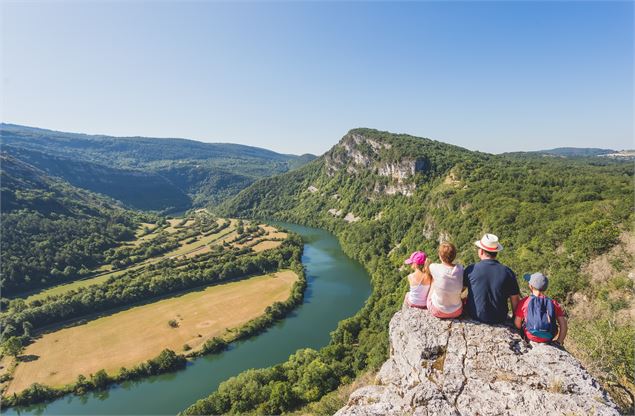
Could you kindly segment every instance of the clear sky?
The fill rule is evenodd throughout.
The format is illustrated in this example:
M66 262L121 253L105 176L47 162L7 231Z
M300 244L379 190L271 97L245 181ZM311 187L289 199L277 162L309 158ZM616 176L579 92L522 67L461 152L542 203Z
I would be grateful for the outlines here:
M2 0L2 121L71 132L189 138L205 141L243 143L287 153L324 153L351 128L368 127L432 138L473 149L491 152L540 149L564 146L633 148L633 2L486 2L334 3L306 2L249 3L116 1L12 2Z

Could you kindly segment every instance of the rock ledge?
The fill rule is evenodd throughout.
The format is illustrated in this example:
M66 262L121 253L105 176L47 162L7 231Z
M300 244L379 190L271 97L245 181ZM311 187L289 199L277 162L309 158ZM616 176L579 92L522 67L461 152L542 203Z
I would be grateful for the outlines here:
M352 393L346 406L338 411L335 415L534 415L538 414L595 415L619 415L617 407L599 385L573 356L565 351L552 346L526 342L511 328L504 326L490 326L467 320L441 320L433 317L425 310L405 307L396 313L390 324L390 357L383 365L377 377L377 384L363 387Z

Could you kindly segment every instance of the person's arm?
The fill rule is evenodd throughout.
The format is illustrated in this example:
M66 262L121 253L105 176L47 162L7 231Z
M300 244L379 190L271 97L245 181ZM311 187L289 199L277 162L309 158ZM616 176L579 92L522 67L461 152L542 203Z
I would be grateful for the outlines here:
M430 269L430 265L431 263L430 258L426 258L425 264L424 265L423 272L425 276L425 280L427 284L432 284L433 280L432 273L431 275Z
M568 324L566 318L563 316L558 316L557 319L559 327L558 335L557 336L554 340L555 341L559 344L563 344L565 338L567 334L568 328Z
M512 311L515 311L518 304L519 300L520 299L518 294L514 295L513 295L508 299L510 299Z
M519 303L521 302L517 302L517 306L513 309L513 313L514 321L513 319L514 326L518 329L522 329L522 325L524 318L524 314L522 306L523 305Z
M513 315L516 310L518 304L519 300L520 291L515 273L510 269L508 269L510 273L507 280L508 284L508 288L509 298L511 305L511 309Z

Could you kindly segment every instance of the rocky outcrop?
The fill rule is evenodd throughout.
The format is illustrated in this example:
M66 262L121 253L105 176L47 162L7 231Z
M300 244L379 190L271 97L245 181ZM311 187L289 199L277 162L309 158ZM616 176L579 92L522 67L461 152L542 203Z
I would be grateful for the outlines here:
M407 159L396 163L386 163L378 167L378 175L389 177L396 180L400 183L404 180L414 175L415 173L424 171L426 169L427 165L426 161L421 159L411 160Z
M390 326L390 358L385 362L377 376L377 384L363 387L352 393L346 406L338 411L336 415L524 415L548 414L553 415L618 415L617 407L578 361L565 351L548 345L524 342L515 330L505 326L490 326L467 320L441 320L433 317L425 310L405 307L393 317Z
M344 218L344 221L351 223L359 221L361 219L359 216L355 216L353 213L349 212Z
M341 209L339 210L332 208L333 209L329 209L328 212L330 214L337 217L341 216L343 212Z
M357 133L349 133L330 151L324 155L326 171L328 176L332 176L339 171L344 171L352 175L357 175L367 171L379 177L373 188L374 192L389 195L400 194L411 197L416 187L415 183L410 180L416 173L425 171L430 167L427 159L421 157L415 158L406 157L396 161L385 152L393 147L389 144L369 138ZM384 178L388 178L388 183Z
M392 184L384 184L376 183L373 192L378 193L382 193L388 195L393 195L400 194L406 196L412 196L417 186L413 183L406 184L400 183Z

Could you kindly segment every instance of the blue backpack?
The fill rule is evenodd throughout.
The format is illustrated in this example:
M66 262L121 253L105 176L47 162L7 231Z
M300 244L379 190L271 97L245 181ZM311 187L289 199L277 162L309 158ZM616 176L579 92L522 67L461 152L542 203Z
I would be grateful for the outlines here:
M552 299L545 297L537 297L532 294L527 304L525 323L525 327L529 333L536 337L551 341L555 336L557 332L557 321L555 309Z

